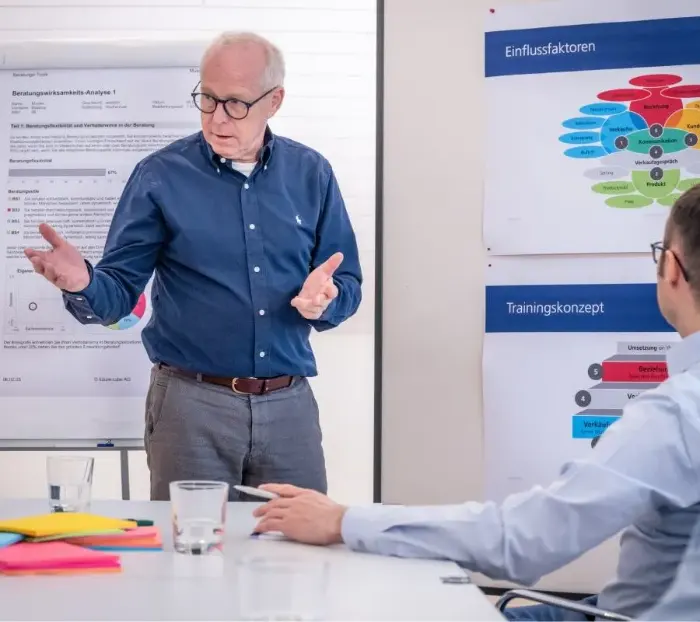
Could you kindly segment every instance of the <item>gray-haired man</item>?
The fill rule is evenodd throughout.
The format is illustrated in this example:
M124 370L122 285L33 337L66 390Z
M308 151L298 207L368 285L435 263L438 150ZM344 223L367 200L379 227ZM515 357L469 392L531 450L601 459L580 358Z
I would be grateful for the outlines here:
M154 365L147 401L145 438L153 499L168 499L168 482L178 479L213 479L256 486L266 481L282 481L325 492L327 485L318 407L306 378L318 373L309 340L311 328L321 331L335 327L355 313L360 303L362 278L356 240L334 173L324 156L301 144L272 134L267 124L284 100L284 62L281 52L266 39L251 33L224 34L212 43L201 61L200 81L191 96L201 113L202 131L177 141L142 160L133 171L115 212L102 260L93 267L46 223L40 232L53 248L49 251L26 250L35 270L62 290L67 308L81 323L111 324L130 312L154 272L152 292L153 317L143 332L143 343Z

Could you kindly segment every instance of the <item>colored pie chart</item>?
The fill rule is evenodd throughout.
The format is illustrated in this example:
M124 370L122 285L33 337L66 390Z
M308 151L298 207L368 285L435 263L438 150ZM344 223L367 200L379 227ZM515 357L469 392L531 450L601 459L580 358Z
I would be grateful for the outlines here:
M126 330L136 325L144 316L146 309L146 298L144 294L141 294L136 305L130 314L108 327L113 330Z

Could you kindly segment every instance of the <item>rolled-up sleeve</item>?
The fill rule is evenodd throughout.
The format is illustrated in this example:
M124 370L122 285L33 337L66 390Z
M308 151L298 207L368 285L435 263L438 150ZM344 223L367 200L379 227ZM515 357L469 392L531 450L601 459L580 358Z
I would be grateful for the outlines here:
M700 448L700 430L697 425L688 425L677 404L665 394L652 391L643 394L627 406L624 416L608 429L588 459L569 463L553 484L510 496L500 505L492 502L428 507L369 507L348 509L343 522L342 535L348 546L357 550L397 556L451 559L495 579L505 579L528 585L566 564L631 524L657 503L685 507L700 500L697 469L689 455L687 444Z

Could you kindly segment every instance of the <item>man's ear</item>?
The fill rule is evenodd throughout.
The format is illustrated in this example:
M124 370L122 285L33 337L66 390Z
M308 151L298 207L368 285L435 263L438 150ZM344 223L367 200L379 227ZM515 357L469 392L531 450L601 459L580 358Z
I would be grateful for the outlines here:
M283 86L275 91L272 95L271 108L272 108L271 112L270 117L274 116L280 109L284 99L285 95L285 91Z
M663 264L661 268L661 276L668 282L674 285L681 281L682 275L676 254L669 250L665 250L664 255Z

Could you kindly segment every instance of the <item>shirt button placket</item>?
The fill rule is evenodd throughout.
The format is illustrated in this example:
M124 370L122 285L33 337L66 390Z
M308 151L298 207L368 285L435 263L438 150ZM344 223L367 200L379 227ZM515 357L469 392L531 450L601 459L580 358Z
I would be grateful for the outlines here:
M251 278L251 285L252 301L255 311L254 326L254 340L256 355L254 363L254 375L259 376L268 376L269 364L270 335L267 308L267 298L265 290L265 280L262 268L264 258L261 231L258 225L259 215L256 197L250 181L245 181L241 193L241 203L243 207L243 218L247 225L247 258L249 267L252 271Z

